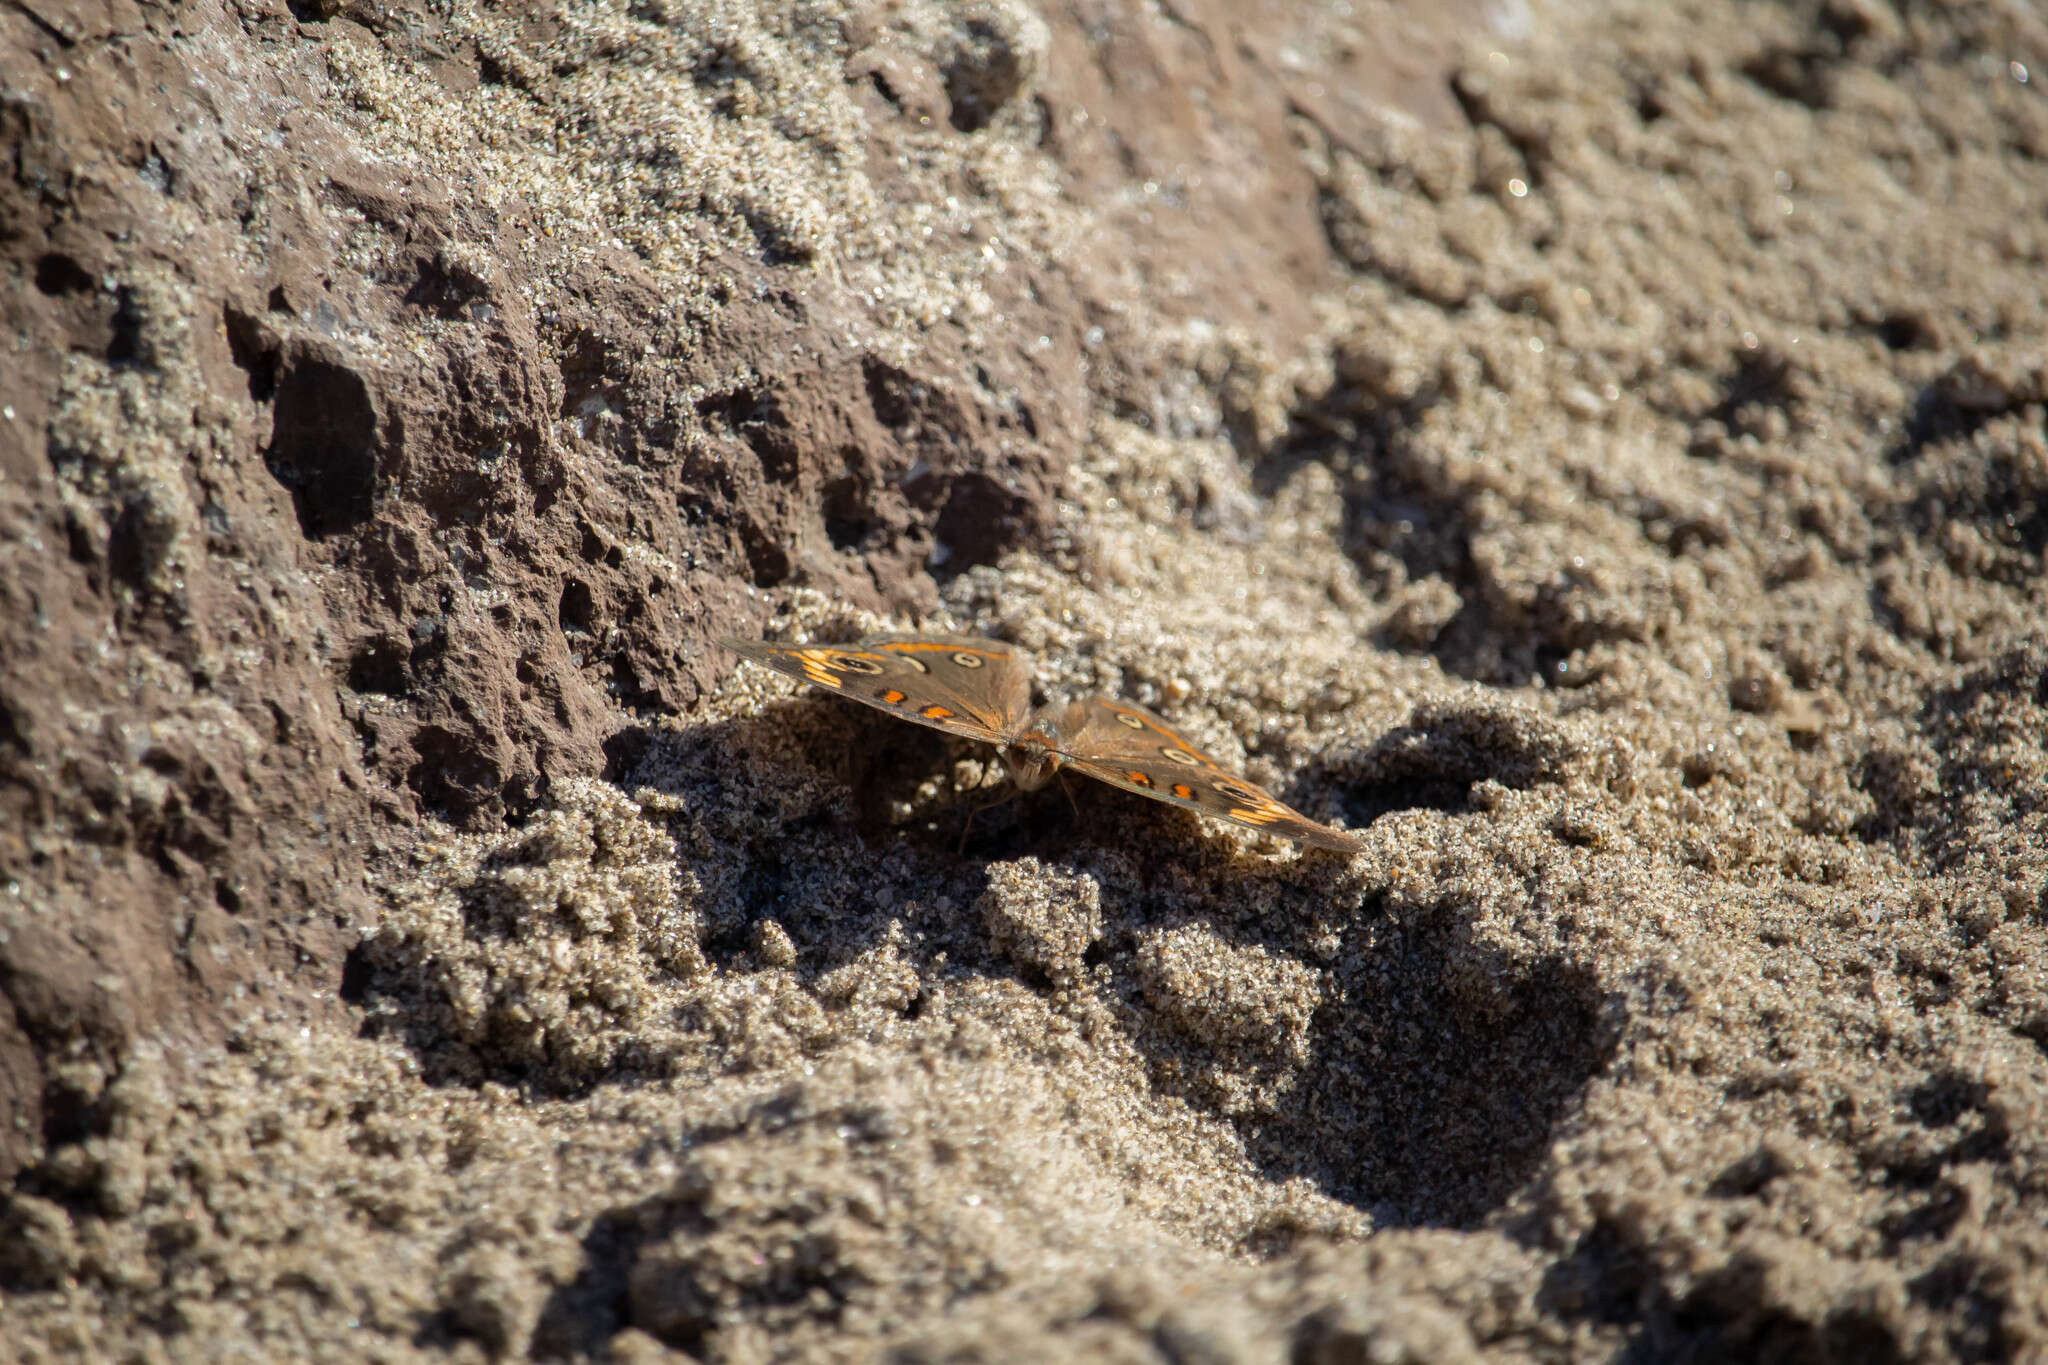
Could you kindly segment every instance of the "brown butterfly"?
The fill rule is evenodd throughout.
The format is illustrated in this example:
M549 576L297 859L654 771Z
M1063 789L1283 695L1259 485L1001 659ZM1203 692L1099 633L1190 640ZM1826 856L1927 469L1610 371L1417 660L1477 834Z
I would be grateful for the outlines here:
M1343 852L1358 852L1365 846L1359 836L1315 823L1256 785L1227 771L1181 736L1168 721L1141 707L1097 695L1032 711L1029 657L990 639L877 634L848 645L799 646L728 638L719 643L750 660L916 723L996 745L1017 789L1028 792L1044 786L1061 768L1071 768L1125 790L1310 845Z

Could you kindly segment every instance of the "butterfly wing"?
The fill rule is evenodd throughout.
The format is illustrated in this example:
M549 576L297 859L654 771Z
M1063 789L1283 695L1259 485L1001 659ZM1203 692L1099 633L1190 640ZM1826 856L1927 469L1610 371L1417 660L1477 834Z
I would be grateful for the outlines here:
M1031 672L1027 658L999 642L981 638L881 635L844 645L796 645L726 638L718 642L751 661L918 724L998 745L1008 743L1029 715Z
M1097 696L1075 703L1063 718L1063 765L1120 788L1250 828L1277 834L1313 846L1341 852L1360 852L1365 845L1358 836L1317 823L1288 806L1257 785L1228 771L1179 734L1168 721L1141 707Z

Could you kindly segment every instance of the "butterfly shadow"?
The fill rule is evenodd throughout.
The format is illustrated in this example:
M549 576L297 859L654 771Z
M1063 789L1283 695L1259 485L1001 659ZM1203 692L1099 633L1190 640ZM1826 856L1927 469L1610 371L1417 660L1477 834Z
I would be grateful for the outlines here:
M1128 1040L1149 1065L1152 1105L1180 1104L1236 1129L1250 1163L1276 1189L1300 1180L1390 1226L1474 1227L1503 1206L1539 1166L1558 1124L1615 1050L1616 1012L1589 968L1556 957L1520 958L1474 934L1470 906L1360 898L1350 860L1322 853L1268 859L1199 816L1085 780L1029 794L978 814L962 856L957 827L982 793L953 793L935 776L972 747L826 697L773 702L752 716L681 729L641 726L612 737L607 778L628 794L653 790L649 814L668 819L680 863L698 877L705 954L724 972L763 971L759 926L773 920L783 934L780 971L815 995L834 971L892 941L928 990L989 1001L995 979L1050 1001L1086 996L1092 1022ZM665 1280L635 1275L704 1226L700 1196L687 1183L604 1212L588 1228L579 1273L550 1296L534 1332L534 1355L554 1359L594 1353L623 1326L644 1325L681 1350L705 1345L713 1319L688 1308L693 1265L685 1254ZM1480 769L1536 762L1503 748L1478 721L1418 713L1408 729L1311 774L1286 797L1337 802L1355 816L1402 783L1439 782L1447 806ZM988 905L1001 900L990 866L1031 856L1039 868L1013 880L1025 894L1089 884L1099 893L1102 931L1078 961L1046 967L992 929ZM1263 961L1315 989L1286 1039L1261 1023L1274 992L1243 964ZM1226 980L1197 979L1176 1000L1160 944L1223 945ZM1275 1256L1316 1234L1278 1212L1250 1235L1245 1250ZM819 904L814 891L830 875L845 885L897 890ZM830 1300L835 1281L798 1277L786 1286L789 1301ZM691 1148L759 1140L757 1134L692 1132ZM921 993L901 1010L913 1022L931 997ZM1012 939L1031 937L1030 914L1019 914ZM1222 1013L1206 1012L1211 987L1225 997ZM840 1132L845 1115L818 1116Z
M1385 892L1345 908L1345 861L1311 857L1275 866L1263 888L1225 860L1161 882L1141 874L1115 912L1124 934L1103 957L1133 1017L1157 1089L1232 1122L1256 1166L1275 1183L1304 1178L1327 1195L1369 1213L1377 1226L1475 1227L1496 1211L1536 1173L1557 1128L1613 1055L1620 1035L1620 1005L1589 964L1556 954L1521 955L1474 932L1474 907L1455 901L1393 903ZM1340 813L1351 830L1367 829L1382 815L1426 809L1457 818L1486 818L1482 783L1519 791L1562 782L1583 746L1555 722L1484 695L1469 693L1424 704L1369 745L1310 763L1283 797L1309 813ZM1188 925L1213 939L1272 960L1320 966L1320 1002L1283 1047L1257 1029L1174 1024L1139 985L1145 940L1163 927ZM1301 1235L1282 1220L1255 1237L1252 1250L1278 1253ZM1150 819L1187 825L1188 843L1202 842L1195 817L1160 807ZM1083 828L1110 823L1083 799ZM1255 997L1244 1006L1251 1017L1267 1007Z
M1483 1223L1537 1172L1560 1122L1574 1110L1588 1083L1606 1067L1620 1038L1619 1009L1589 966L1550 954L1527 960L1473 940L1470 920L1453 905L1380 916L1357 930L1360 949L1339 954L1310 1027L1310 1054L1289 1095L1270 1112L1238 1121L1250 1156L1270 1180L1307 1179L1327 1195L1370 1213L1378 1226L1473 1228ZM1284 1224L1271 1230L1271 1250L1284 1250L1292 1240Z
M1473 908L1456 902L1393 905L1383 893L1361 904L1345 895L1349 865L1317 854L1255 873L1237 856L1210 848L1174 873L1107 850L1082 853L1072 861L1102 886L1105 934L1089 957L1093 989L1112 1009L1147 1062L1151 1088L1232 1125L1254 1167L1276 1186L1299 1180L1369 1215L1376 1226L1471 1228L1483 1223L1532 1177L1589 1082L1607 1066L1619 1039L1619 1006L1589 965L1552 954L1520 955L1473 932ZM1280 1255L1311 1232L1277 1215L1248 1237L1246 1251Z
M1276 1184L1301 1178L1386 1225L1472 1227L1530 1178L1555 1130L1615 1048L1614 1007L1589 966L1559 957L1519 957L1472 933L1470 906L1344 901L1347 860L1315 851L1300 859L1249 858L1240 839L1193 814L1080 778L982 808L998 790L951 791L948 762L986 749L827 698L797 697L742 718L681 729L642 726L613 736L608 777L629 792L651 785L692 812L682 854L723 860L722 894L700 898L705 955L725 969L757 968L759 924L772 919L793 943L797 979L808 985L878 945L899 923L917 944L915 966L927 982L1003 977L1046 995L1054 984L996 944L973 907L989 886L989 866L1031 857L1060 876L1089 878L1100 888L1104 931L1085 959L1095 993L1114 1003L1150 1064L1155 1089L1234 1124L1254 1165ZM1309 769L1283 797L1347 814L1354 829L1391 809L1471 810L1470 787L1489 778L1517 788L1554 780L1574 749L1555 728L1471 698L1422 708L1369 747ZM1161 931L1185 926L1275 959L1320 966L1320 999L1286 1048L1253 1031L1192 1027L1158 999L1143 959ZM913 897L818 908L805 892L826 862L856 881L914 886ZM1284 1249L1297 1233L1279 1222L1255 1238L1261 1250ZM793 761L811 769L798 777L773 768Z

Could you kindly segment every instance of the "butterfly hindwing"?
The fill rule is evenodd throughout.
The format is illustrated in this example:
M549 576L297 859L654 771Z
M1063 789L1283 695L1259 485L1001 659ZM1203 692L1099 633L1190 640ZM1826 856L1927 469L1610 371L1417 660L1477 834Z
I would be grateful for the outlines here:
M1020 728L1029 710L1030 668L1024 657L995 640L882 634L849 644L800 646L729 638L718 642L753 662L916 723L995 744L1005 744Z
M1130 703L1092 696L1072 708L1063 765L1123 789L1246 827L1273 833L1307 844L1343 852L1357 852L1364 846L1357 836L1316 823L1246 779L1229 772L1179 734L1168 721Z

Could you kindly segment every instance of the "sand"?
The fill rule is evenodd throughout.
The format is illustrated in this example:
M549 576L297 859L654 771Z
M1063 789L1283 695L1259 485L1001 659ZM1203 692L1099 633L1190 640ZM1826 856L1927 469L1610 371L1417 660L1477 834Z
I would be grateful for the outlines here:
M5 574L77 584L37 644L9 641L0 728L18 835L0 845L17 1141L0 1207L0 1357L58 1359L919 1361L2022 1360L2048 1348L2048 23L1998 3L1397 7L720 5L575 2L555 9L211 6L116 16L98 37L21 6L18 85L62 124L56 68L148 70L142 51L216 73L179 135L250 175L164 190L192 253L139 248L71 354L10 400ZM1305 849L1084 782L965 815L997 777L988 753L737 664L716 635L838 641L880 629L992 634L1034 655L1042 699L1099 690L1147 705L1312 817L1364 832L1357 857ZM101 297L51 263L62 222L17 213L16 336ZM107 675L155 680L88 702L61 661L98 642ZM84 122L72 141L146 166L149 149ZM105 782L50 758L114 734Z

